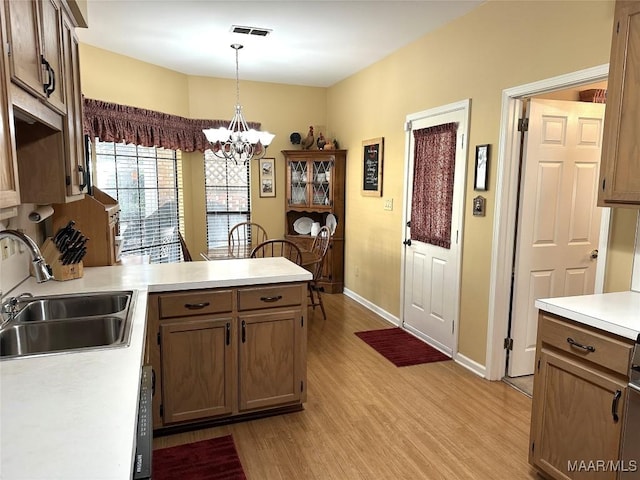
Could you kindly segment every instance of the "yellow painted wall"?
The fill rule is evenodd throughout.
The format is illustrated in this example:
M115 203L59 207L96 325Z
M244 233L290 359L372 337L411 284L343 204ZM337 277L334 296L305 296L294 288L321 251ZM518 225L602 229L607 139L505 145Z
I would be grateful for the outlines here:
M481 365L485 364L488 317L489 284L496 183L496 157L492 155L489 191L483 193L487 200L487 216L472 217L470 200L475 194L472 188L475 145L489 143L497 150L500 124L501 94L504 89L607 63L609 57L614 2L582 1L489 1L463 17L395 52L390 56L330 88L328 94L328 121L350 153L347 174L346 274L345 283L348 288L394 315L400 314L400 285L405 134L402 128L406 115L467 98L471 98L471 111L464 233L459 336L459 352ZM385 138L383 198L362 197L359 190L362 172L358 160L362 140L380 136ZM386 198L394 198L394 211L383 211L383 203Z
M625 291L631 289L631 281L633 261L633 254L635 245L636 225L639 212L637 209L619 208L612 208L610 231L610 241L607 254L604 291L608 292Z

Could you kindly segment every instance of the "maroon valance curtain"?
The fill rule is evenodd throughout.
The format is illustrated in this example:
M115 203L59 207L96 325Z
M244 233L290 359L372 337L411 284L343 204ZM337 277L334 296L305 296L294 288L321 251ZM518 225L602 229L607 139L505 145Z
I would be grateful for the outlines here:
M210 145L202 131L208 128L228 127L230 120L215 120L193 119L125 105L84 98L84 110L83 127L84 133L93 138L98 137L101 141L110 142L123 142L149 147L159 147L186 152L205 151ZM260 129L260 123L248 122L249 128Z
M414 168L411 216L411 238L418 241L431 244L445 248L450 249L451 225L455 164L457 129L457 123L449 123L414 131Z

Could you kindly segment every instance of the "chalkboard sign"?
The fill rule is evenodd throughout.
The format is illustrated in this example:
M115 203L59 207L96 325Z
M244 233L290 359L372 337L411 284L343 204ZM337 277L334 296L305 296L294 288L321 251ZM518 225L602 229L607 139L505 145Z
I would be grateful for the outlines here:
M369 196L382 196L382 183L383 161L384 139L382 137L363 141L363 172L362 195Z

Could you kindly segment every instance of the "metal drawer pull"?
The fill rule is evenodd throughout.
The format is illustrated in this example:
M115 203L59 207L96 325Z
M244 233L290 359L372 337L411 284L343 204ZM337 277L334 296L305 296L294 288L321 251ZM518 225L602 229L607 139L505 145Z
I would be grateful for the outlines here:
M204 308L210 305L210 302L203 302L201 303L190 304L190 303L184 305L185 307L186 308L192 310L196 310Z
M271 303L276 302L282 299L282 296L280 295L276 296L266 297L261 297L260 300L267 303Z
M621 390L616 390L616 391L613 398L612 405L612 415L614 423L616 423L619 421L619 417L617 413L618 407L618 403L622 393Z
M571 346L584 350L588 352L595 352L596 348L590 345L583 345L579 343L578 343L570 337L569 338L568 336L567 341Z

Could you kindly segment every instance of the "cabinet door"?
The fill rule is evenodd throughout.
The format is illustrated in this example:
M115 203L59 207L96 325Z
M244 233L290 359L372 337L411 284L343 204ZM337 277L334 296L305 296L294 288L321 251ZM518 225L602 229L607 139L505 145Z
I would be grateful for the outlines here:
M7 59L5 49L0 49L0 208L5 208L15 206L20 204L19 188L14 137L13 111L10 107L9 94L9 77L7 69ZM4 27L0 25L0 41L5 42Z
M533 464L556 479L615 479L617 474L614 467L594 469L590 462L603 461L615 465L619 458L626 386L622 381L591 368L585 362L542 348L539 358L540 364L534 387L532 423L532 440L530 458Z
M6 17L8 38L11 80L40 96L44 96L40 50L40 39L38 6L34 0L18 1L5 0L4 4Z
M233 409L233 389L236 379L234 372L235 365L232 341L233 327L231 318L205 319L192 319L185 318L172 321L163 321L160 325L160 339L162 362L162 387L163 421L165 425L177 422L201 419L217 416L231 414Z
M311 204L314 208L322 210L331 210L333 203L333 191L331 177L333 171L334 161L334 157L327 157L326 159L318 160L314 160L310 162L312 175L311 180Z
M240 316L239 349L239 410L243 411L298 402L303 398L305 374L303 367L306 342L301 309L293 309L267 313L248 314Z
M310 182L309 178L311 175L308 163L306 160L296 160L287 162L287 201L290 206L305 206L309 205L309 194Z
M65 92L67 112L65 129L66 133L66 158L67 162L66 169L66 176L69 181L67 185L67 192L70 196L81 194L86 187L87 182L85 160L84 141L82 119L82 101L79 62L79 46L77 37L75 33L75 28L67 16L63 14L63 39Z
M65 81L63 69L62 52L62 8L57 0L42 0L39 2L40 8L40 12L42 56L48 64L43 73L45 83L48 83L49 87L45 93L48 103L61 113L66 114L64 85Z
M640 2L617 1L616 4L611 52L608 88L604 130L602 159L600 173L600 186L598 204L604 206L613 203L640 204L640 156L638 152L638 130L640 126L640 110L637 106L640 102Z

